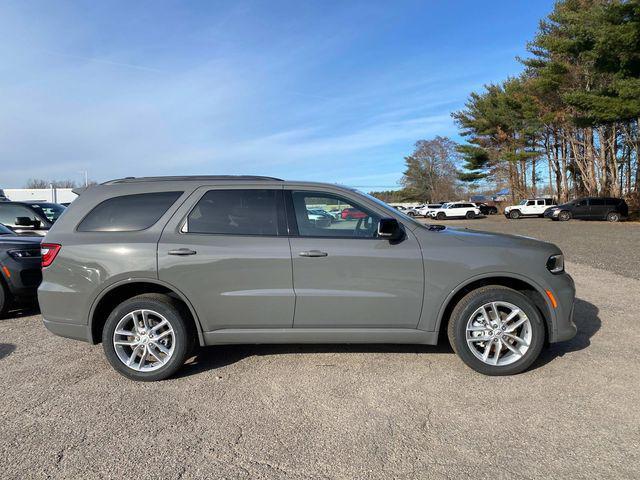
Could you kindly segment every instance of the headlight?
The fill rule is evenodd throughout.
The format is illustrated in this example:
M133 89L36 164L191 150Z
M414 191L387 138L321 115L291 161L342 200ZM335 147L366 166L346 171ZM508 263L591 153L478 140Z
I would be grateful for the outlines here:
M7 253L13 258L17 260L28 258L40 258L40 249L16 249L14 250L9 250Z
M556 274L564 271L564 258L562 254L553 255L548 258L546 265L547 269L552 273Z
M560 211L559 209L554 209L552 212L552 216L558 216L558 215Z

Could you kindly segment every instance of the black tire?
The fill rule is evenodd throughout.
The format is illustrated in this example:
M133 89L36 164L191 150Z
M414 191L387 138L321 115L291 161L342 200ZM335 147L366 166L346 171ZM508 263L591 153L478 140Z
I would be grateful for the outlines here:
M621 220L620 215L618 212L609 212L606 217L606 220L610 222L618 222Z
M468 212L467 212L465 216L467 220L468 219L472 219L475 218L475 213L471 211L470 211Z
M182 367L188 355L193 349L195 342L195 333L186 319L187 314L180 303L167 295L150 293L136 296L124 301L115 308L109 316L105 324L102 337L103 349L108 360L115 370L129 379L140 381L156 381L163 380L171 376ZM121 361L116 352L113 343L114 332L119 321L129 313L141 309L152 310L164 316L173 329L175 342L172 356L165 365L156 370L148 372L138 371L127 366Z
M11 296L2 279L0 277L0 318L4 318L4 317L9 309L11 302Z
M561 211L558 215L558 220L561 221L569 221L572 217L571 213L568 211Z
M446 217L446 216L443 212L439 212L436 216L436 219L440 220L444 220Z
M520 218L520 211L518 210L511 210L509 213L509 218L514 219L516 219Z
M497 208L494 208L489 210L489 215L496 215L498 212Z
M414 217L416 215L413 211L409 211L407 215L411 217Z
M537 359L543 347L545 340L545 327L542 319L537 309L529 299L518 291L502 286L493 285L480 288L471 292L461 299L453 310L449 321L447 333L451 346L465 364L480 373L492 376L511 375L520 373L530 367L533 362ZM474 312L483 305L495 301L502 301L511 303L524 312L530 321L532 338L530 346L521 358L510 364L502 366L488 365L474 355L466 340L466 330L467 322Z

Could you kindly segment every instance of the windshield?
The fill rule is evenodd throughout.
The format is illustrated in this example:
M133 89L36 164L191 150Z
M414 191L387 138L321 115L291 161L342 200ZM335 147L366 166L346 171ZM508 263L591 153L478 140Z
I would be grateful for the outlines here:
M527 200L523 200L517 205L525 205L527 204Z
M0 224L0 235L7 235L14 234L14 232L2 224Z
M373 196L358 190L354 190L359 194L363 196L381 206L387 210L394 212L395 214L399 214L402 218L410 223L415 225L424 227L424 225L402 211L394 208L382 201Z
M52 223L56 221L62 214L67 208L59 204L53 203L34 203L30 205L42 215L46 217Z

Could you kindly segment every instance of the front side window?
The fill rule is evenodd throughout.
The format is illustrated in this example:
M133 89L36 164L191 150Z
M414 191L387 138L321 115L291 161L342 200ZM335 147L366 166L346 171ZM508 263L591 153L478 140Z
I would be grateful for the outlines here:
M593 198L595 199L591 199L589 202L591 206L604 206L605 204L605 199L601 198Z
M273 236L278 235L279 216L278 207L280 196L278 190L258 189L231 189L229 190L210 190L200 199L188 216L183 231L189 233L239 235L262 235Z
M305 192L293 191L292 196L296 222L298 227L299 235L304 237L377 238L377 229L380 216L359 205L342 197L328 193L314 192Z
M183 192L158 192L154 193L137 194L114 197L104 201L96 206L79 224L77 230L84 232L119 232L144 230L154 225L177 199L181 196Z

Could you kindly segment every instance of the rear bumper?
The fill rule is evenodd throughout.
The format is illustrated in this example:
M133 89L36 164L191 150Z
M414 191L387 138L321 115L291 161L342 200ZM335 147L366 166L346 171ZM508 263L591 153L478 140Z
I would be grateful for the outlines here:
M67 323L49 321L43 318L43 322L46 328L52 333L56 335L77 340L93 343L92 340L91 330L88 325L82 325Z

